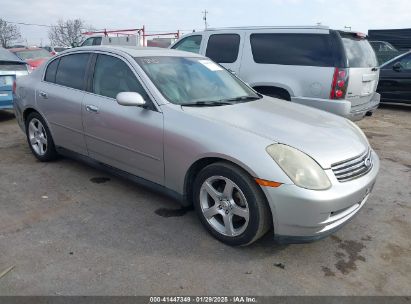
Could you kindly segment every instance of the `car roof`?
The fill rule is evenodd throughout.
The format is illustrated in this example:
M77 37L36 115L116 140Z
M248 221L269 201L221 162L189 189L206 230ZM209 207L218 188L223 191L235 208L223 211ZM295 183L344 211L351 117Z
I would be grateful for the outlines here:
M73 48L64 51L60 54L66 54L73 53L81 51L105 51L117 53L125 53L133 57L163 56L174 57L204 57L194 53L176 50L163 48L149 47L143 47L113 46L90 46Z
M210 28L206 29L205 31L212 31L231 30L254 30L275 29L318 29L327 30L331 29L327 26L317 25L319 26L254 26L234 27Z
M25 62L22 60L13 53L6 49L0 47L0 61L20 62Z

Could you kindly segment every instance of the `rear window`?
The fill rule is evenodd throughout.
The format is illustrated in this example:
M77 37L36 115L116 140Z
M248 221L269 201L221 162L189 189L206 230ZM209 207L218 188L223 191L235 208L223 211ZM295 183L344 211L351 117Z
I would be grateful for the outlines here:
M23 60L32 60L36 59L47 58L51 57L51 54L47 51L44 49L38 49L36 50L30 50L18 51L17 50L16 55Z
M60 62L57 69L56 78L56 83L65 86L73 88L82 90L84 86L85 73L89 57L89 54L78 54L68 55L60 58Z
M250 36L253 58L256 63L269 64L291 65L310 66L316 66L329 67L334 66L334 58L331 35L325 34L277 34L253 34Z
M342 39L349 64L349 67L356 68L374 67L378 66L377 59L374 50L366 39L350 34L341 34Z
M218 63L234 63L237 59L239 51L240 37L238 34L215 34L210 36L207 45L206 56Z
M22 63L12 62L0 62L0 71L22 71L27 70L26 64Z

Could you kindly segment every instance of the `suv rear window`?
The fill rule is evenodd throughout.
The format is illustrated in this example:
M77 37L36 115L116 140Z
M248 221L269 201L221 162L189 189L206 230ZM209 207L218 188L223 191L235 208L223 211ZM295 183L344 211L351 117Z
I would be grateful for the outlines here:
M334 66L334 58L331 35L325 34L288 34L266 33L260 34L251 34L250 39L253 57L256 63L267 64L293 65L330 67Z
M349 67L356 68L374 67L378 66L377 59L374 50L366 39L357 36L353 34L340 33L344 46L347 58L349 63Z
M214 61L220 63L234 63L237 59L239 51L240 37L238 34L214 34L209 37L207 46L206 55L208 57Z

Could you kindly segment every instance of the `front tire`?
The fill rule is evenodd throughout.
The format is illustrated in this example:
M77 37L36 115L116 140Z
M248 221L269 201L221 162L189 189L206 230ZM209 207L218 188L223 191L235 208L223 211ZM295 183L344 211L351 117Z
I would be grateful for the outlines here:
M26 122L26 134L28 143L31 150L34 156L39 160L43 162L51 161L57 158L58 155L56 151L53 139L47 125L41 115L37 112L33 112L27 117Z
M248 245L254 242L264 235L270 228L272 224L271 219L271 214L267 204L265 196L252 177L245 171L233 165L223 162L219 162L207 166L199 173L195 181L193 192L195 209L201 221L208 231L217 239L231 246L243 246Z

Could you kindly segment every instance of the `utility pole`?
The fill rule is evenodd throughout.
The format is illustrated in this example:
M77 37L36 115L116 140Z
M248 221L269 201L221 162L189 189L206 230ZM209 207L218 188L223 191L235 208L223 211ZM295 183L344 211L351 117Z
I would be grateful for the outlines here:
M207 14L210 13L206 10L205 10L201 13L203 14L204 26L205 24L205 28L206 30L208 25L207 22Z

